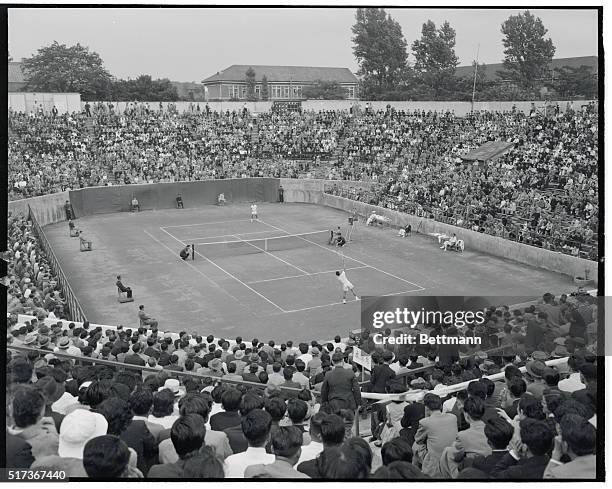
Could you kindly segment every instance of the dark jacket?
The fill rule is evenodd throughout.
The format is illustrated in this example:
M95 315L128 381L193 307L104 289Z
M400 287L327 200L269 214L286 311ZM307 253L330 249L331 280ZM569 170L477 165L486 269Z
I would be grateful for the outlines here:
M374 367L372 371L370 382L371 384L371 392L376 393L386 393L387 382L392 379L396 378L396 373L387 364L383 364Z
M494 478L503 479L542 479L545 470L548 464L550 459L547 455L537 456L525 459L521 459L517 462L510 454L506 454L496 466L491 474Z
M223 431L228 428L235 426L240 426L241 422L241 415L237 412L219 412L210 417L210 424L211 430L216 431Z
M34 458L31 451L31 445L21 438L6 432L6 468L25 469L29 468L34 461Z
M234 454L245 452L248 447L248 441L244 435L242 429L241 424L240 424L227 428L223 431L227 436L229 440L230 446Z
M472 463L472 467L482 471L488 474L492 474L491 473L499 462L508 454L508 450L495 450L489 456L478 455L474 458Z
M137 455L137 468L146 476L151 466L158 462L158 445L155 437L151 434L144 421L140 420L133 420L123 432L119 436L129 447L134 449Z
M321 390L321 398L323 404L335 402L340 407L351 409L356 409L361 403L361 394L357 379L352 370L341 367L336 367L326 374Z
M127 364L140 366L144 366L147 364L146 363L143 358L136 354L132 353L125 356L124 363Z
M184 478L184 469L185 461L179 459L177 462L170 464L160 464L152 466L149 471L147 475L148 478Z

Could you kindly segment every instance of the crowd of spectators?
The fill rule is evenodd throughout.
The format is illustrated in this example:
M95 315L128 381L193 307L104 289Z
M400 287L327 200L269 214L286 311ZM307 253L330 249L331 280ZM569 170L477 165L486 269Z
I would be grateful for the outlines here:
M323 175L331 179L370 180L380 184L368 200L385 207L445 221L460 226L591 259L597 258L598 192L598 115L590 111L575 111L570 107L563 113L477 112L459 118L452 112L397 111L390 107L385 111L354 113L329 111L250 114L247 110L221 113L204 110L152 110L145 104L130 104L122 113L104 105L75 114L9 113L9 192L12 199L95 185L185 181L237 177L293 177ZM500 157L488 162L466 163L461 157L490 140L511 143L514 147ZM331 160L327 167L321 160Z
M136 329L91 327L56 318L50 321L42 309L31 320L20 322L15 314L8 319L7 396L7 455L11 467L63 470L71 477L400 479L488 479L595 478L597 379L596 333L597 307L590 295L556 297L546 293L538 304L513 310L505 306L487 309L484 326L459 333L455 327L419 326L415 334L480 336L483 345L474 351L454 345L379 346L368 333L359 338L303 343L218 338L186 333L163 333L153 326ZM371 373L352 362L354 346L373 352ZM384 404L376 404L366 395L396 394ZM550 367L546 361L567 358Z
M42 247L39 239L34 231L32 222L21 214L13 215L9 214L7 224L7 234L8 238L7 249L5 258L7 262L7 278L5 284L7 288L7 312L17 314L31 314L45 318L56 319L66 319L70 315L57 278Z

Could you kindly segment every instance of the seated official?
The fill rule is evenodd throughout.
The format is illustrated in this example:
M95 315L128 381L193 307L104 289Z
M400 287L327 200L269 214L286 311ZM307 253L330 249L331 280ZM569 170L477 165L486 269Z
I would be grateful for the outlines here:
M91 250L91 241L87 239L83 233L83 231L79 231L80 247L81 251L87 250Z
M183 200L181 195L178 195L176 198L177 209L178 208L184 208Z
M119 291L123 293L126 293L128 299L132 298L132 289L129 287L127 287L122 283L120 274L119 276L118 274L117 277L116 285Z
M137 210L138 210L139 213L141 209L140 208L139 202L135 196L134 196L131 202L131 211L133 212Z
M439 248L442 249L445 251L447 251L448 246L454 246L456 245L458 240L455 233L449 240L444 241L443 245Z
M158 321L154 318L150 317L144 310L144 305L140 305L138 314L141 326L142 325L147 325L152 327L155 328L158 326Z
M224 193L220 193L218 197L218 205L224 205L226 203L226 199L225 198Z
M411 231L411 225L409 224L402 228L400 229L398 235L398 236L405 237L410 235Z

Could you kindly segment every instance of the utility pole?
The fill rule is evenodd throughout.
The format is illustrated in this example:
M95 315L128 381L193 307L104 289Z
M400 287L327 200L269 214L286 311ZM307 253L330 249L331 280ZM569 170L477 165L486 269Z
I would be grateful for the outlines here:
M474 109L475 93L476 87L477 71L478 67L479 49L479 45L478 43L477 52L474 75L473 86L472 97L471 106L471 110L473 113Z

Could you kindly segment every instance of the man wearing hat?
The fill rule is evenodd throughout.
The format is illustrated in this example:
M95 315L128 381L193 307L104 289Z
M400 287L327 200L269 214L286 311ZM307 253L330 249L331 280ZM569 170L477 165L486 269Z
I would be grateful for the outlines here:
M88 477L83 466L83 453L86 443L91 439L106 435L108 424L103 415L86 410L78 409L65 417L60 430L58 456L54 455L38 458L31 468L60 468L65 471L69 477Z
M67 336L63 336L57 341L57 346L54 350L55 353L63 353L74 356L81 356L81 350L73 345L70 340Z
M243 373L247 364L244 360L245 355L244 350L238 349L233 353L234 360L230 362L236 365L236 374L242 376Z
M223 370L222 362L220 358L215 358L210 361L209 360L208 366L211 371L209 375L213 377L222 377L224 373Z
M533 395L537 399L541 401L544 391L547 387L543 379L543 374L546 368L546 364L538 360L534 360L527 363L526 370L529 375L533 380L527 387L527 392Z

